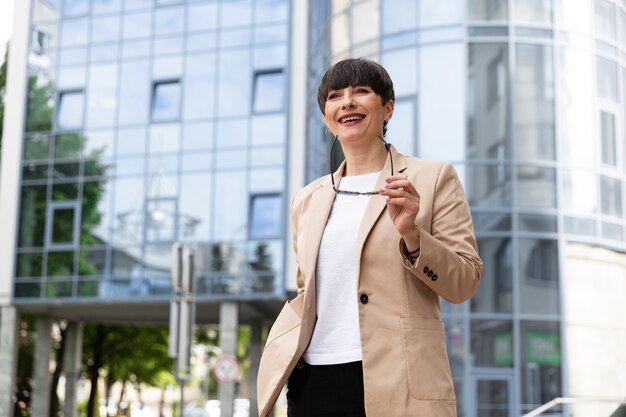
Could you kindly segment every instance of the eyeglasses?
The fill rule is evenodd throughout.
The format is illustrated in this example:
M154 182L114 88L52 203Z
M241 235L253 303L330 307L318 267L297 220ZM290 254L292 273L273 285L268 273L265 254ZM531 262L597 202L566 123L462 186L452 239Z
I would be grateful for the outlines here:
M336 143L338 139L338 135L336 135L332 143L330 153L330 159L331 173L330 173L332 185L333 190L338 194L351 195L377 195L381 193L379 191L361 192L355 191L341 190L336 187L332 170L333 154L333 150ZM383 142L386 149L388 153L390 160L391 172L391 176L395 175L394 174L393 161L392 154L390 150L391 144L387 142L380 136L377 137Z

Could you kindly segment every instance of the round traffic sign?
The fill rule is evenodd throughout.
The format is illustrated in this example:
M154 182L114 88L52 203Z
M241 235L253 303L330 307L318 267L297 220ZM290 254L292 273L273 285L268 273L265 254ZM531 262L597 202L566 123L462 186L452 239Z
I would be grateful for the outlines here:
M235 357L228 355L221 355L217 360L215 364L213 369L214 375L216 379L219 383L226 384L231 384L239 380L240 374L240 367L239 363Z

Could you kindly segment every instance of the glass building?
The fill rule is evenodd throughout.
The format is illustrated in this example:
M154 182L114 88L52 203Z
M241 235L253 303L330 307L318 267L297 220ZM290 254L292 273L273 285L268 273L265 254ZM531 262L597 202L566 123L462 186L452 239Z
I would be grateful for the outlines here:
M15 4L28 17L16 25L10 60L25 73L15 90L23 102L8 102L19 117L5 123L0 210L0 233L13 238L0 240L0 305L78 320L166 321L171 292L169 255L172 242L181 241L196 250L198 317L215 324L219 319L214 306L224 301L240 301L241 319L271 323L282 300L296 290L286 213L293 190L328 172L329 141L316 99L317 83L328 66L342 58L364 56L384 64L394 81L397 102L387 137L399 151L424 158L452 161L462 179L472 212L484 269L480 291L466 304L441 303L460 417L517 417L557 397L623 396L626 389L626 255L626 0L244 0L32 0ZM553 415L609 416L615 404L553 408ZM2 306L2 340L10 340L11 311ZM12 359L0 351L0 379Z

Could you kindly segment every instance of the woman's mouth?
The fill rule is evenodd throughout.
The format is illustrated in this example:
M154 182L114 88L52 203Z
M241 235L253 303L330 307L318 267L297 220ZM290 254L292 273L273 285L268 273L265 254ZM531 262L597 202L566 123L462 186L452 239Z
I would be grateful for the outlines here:
M345 126L351 126L358 123L363 120L366 116L362 114L351 113L343 116L339 118L339 123L340 123Z

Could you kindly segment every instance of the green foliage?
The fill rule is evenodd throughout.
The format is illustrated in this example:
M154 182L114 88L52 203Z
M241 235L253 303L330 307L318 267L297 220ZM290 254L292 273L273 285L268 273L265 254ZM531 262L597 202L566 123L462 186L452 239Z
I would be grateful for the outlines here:
M26 131L48 131L52 129L54 86L52 82L44 79L36 74L30 74L28 80L28 105L26 121Z
M14 413L15 416L25 416L29 415L31 399L30 393L32 392L31 377L33 371L35 337L35 317L27 314L21 314L18 339L18 357L16 381L16 399Z

